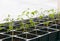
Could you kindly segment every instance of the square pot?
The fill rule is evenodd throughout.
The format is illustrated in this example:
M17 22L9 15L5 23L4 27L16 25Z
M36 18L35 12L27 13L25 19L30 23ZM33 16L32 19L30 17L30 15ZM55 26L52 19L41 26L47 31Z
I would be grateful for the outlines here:
M25 20L23 20L23 23L29 23L29 19Z
M1 31L0 29L0 33L6 32L8 30L4 28L3 27Z
M7 38L1 41L25 41L25 40L20 38L14 37L11 37ZM12 40L12 38L13 38L13 39Z
M3 27L4 29L8 29L8 23L5 23L1 26L0 27Z
M49 40L50 41L56 41L57 39L57 32L59 31L52 29L48 28L44 28L39 30L50 32L50 34L48 34L49 38L48 36Z
M40 24L41 23L45 22L45 20L39 20Z
M13 32L13 36L14 35L22 34L22 32L15 31L10 31L8 32L3 33L7 35L12 35L12 32Z
M30 33L34 34L40 37L39 38L38 37L39 41L48 41L48 35L49 33L44 31L36 30L30 32Z
M40 19L38 18L34 18L33 21L35 22L39 22Z
M46 24L42 23L38 24L37 26L43 27L47 27ZM54 23L51 21L47 21L49 22L48 27L52 25Z
M41 23L37 25L39 27L40 25L40 27L45 25L42 23Z
M48 21L49 21L49 20L48 16L47 18L43 18L43 20Z
M25 32L29 32L35 29L35 27L28 27L30 28L26 28L17 30L18 31Z
M10 37L7 35L0 34L0 41L2 41L4 39Z
M60 19L56 19L53 21L56 21L56 24L60 24Z
M49 28L51 28L59 30L57 33L57 39L60 39L60 25L54 25Z
M25 39L25 41L39 41L38 37L35 35L28 33L23 33L25 34L17 35L17 36L21 38Z
M49 28L44 28L40 29L40 30L48 32L56 32L57 30Z
M27 33L23 34L17 36L25 38L27 39L30 39L35 37L37 36ZM26 36L27 34L27 38Z

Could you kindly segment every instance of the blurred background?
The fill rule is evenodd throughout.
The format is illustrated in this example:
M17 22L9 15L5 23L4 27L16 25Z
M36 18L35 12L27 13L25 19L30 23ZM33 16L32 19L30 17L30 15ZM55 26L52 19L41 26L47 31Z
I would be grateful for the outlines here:
M10 17L17 18L18 15L23 13L21 12L25 10L28 8L31 10L36 10L34 9L41 10L42 7L44 9L42 10L49 9L53 9L57 10L57 0L0 0L0 22L3 22L3 19L7 17L8 13L9 14L12 16ZM46 15L48 15L47 12ZM26 18L25 16L24 18Z

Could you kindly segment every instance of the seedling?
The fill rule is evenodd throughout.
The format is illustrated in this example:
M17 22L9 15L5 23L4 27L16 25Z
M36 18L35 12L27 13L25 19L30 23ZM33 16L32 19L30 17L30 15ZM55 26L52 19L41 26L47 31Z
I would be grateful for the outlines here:
M55 18L55 13L57 12L53 9L49 10L46 11L50 12L51 10L52 14L51 12L48 17L52 20ZM56 25L56 20L55 23ZM57 26L56 27L57 29Z
M40 15L39 18L41 21L43 19L44 15Z
M38 13L38 12L39 11L35 10L30 13L33 15L34 15Z
M20 27L18 28L15 29L17 30L24 29L23 33L25 30L24 23L23 22L23 18L19 17L22 15L18 15L18 16L17 20L21 21L19 23Z
M9 29L7 29L7 32L12 30L13 30L13 21L15 20L11 19L10 20L10 15L8 15L8 16L5 20L8 24L9 25ZM14 32L12 31L12 41L13 41L13 38Z
M49 25L49 21L45 22L44 23L44 24L47 28ZM48 32L48 29L47 30Z
M41 19L43 19L43 16L41 15L38 17Z
M58 12L57 17L57 19L60 19L60 12Z
M54 17L54 14L49 14L49 18L54 19L55 15Z
M49 10L48 9L49 17L49 18L54 19L55 17L55 13L57 12L53 9ZM51 12L53 13L50 13Z
M44 22L44 26L45 25L48 27L49 22L47 21L48 22Z
M0 28L1 31L3 28Z

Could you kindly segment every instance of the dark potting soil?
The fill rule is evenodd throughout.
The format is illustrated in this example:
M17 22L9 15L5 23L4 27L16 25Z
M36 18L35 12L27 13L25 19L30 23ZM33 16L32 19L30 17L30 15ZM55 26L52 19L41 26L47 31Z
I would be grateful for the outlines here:
M60 24L60 20L59 19L55 19L54 21L54 25L55 24ZM55 23L55 22L56 22L57 23Z
M41 29L40 30L51 32L55 31L56 30L45 28Z
M10 36L0 34L0 39L1 39L9 37Z
M26 34L17 35L20 37L27 38L25 39L30 39L36 37L38 36L36 36L31 34L25 33Z
M29 20L25 20L22 22L27 23L29 22Z
M42 35L48 33L48 32L41 31L37 30L33 31L29 33L40 35Z
M33 21L35 22L39 22L40 19L36 18L34 18Z
M6 32L7 30L6 29L2 29L1 31L0 29L0 32Z
M15 21L14 23L15 25L20 23L20 21Z
M21 33L23 32L11 31L9 32L4 33L7 34L12 35L12 32L13 32L13 35L23 34Z
M43 22L42 24L38 24L37 26L44 26Z
M38 21L41 23L46 22L43 20Z
M36 29L42 29L43 27L36 26L35 30Z
M21 29L16 31L28 32L33 31L31 30L35 29L35 27L28 27L30 28Z
M60 29L60 25L56 25L58 26L51 26L51 28Z
M33 29L24 29L26 30L22 29L21 30L17 30L17 31L28 32L32 30Z
M2 41L26 41L24 39L20 39L20 38L13 37L13 40L12 39L12 37L5 39Z
M31 30L36 28L33 26L28 28L31 29Z
M32 20L35 22L39 22L39 20Z

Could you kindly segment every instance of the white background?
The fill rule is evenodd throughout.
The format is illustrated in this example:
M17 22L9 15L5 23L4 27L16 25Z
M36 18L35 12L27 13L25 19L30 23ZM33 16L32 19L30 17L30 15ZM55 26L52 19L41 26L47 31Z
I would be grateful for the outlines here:
M47 9L51 9L52 8L57 9L57 0L0 0L0 22L2 22L2 21L6 16L7 18L7 14L9 14L13 17L16 18L18 14L21 14L22 10L24 10L28 8L33 9L41 9L39 8Z

